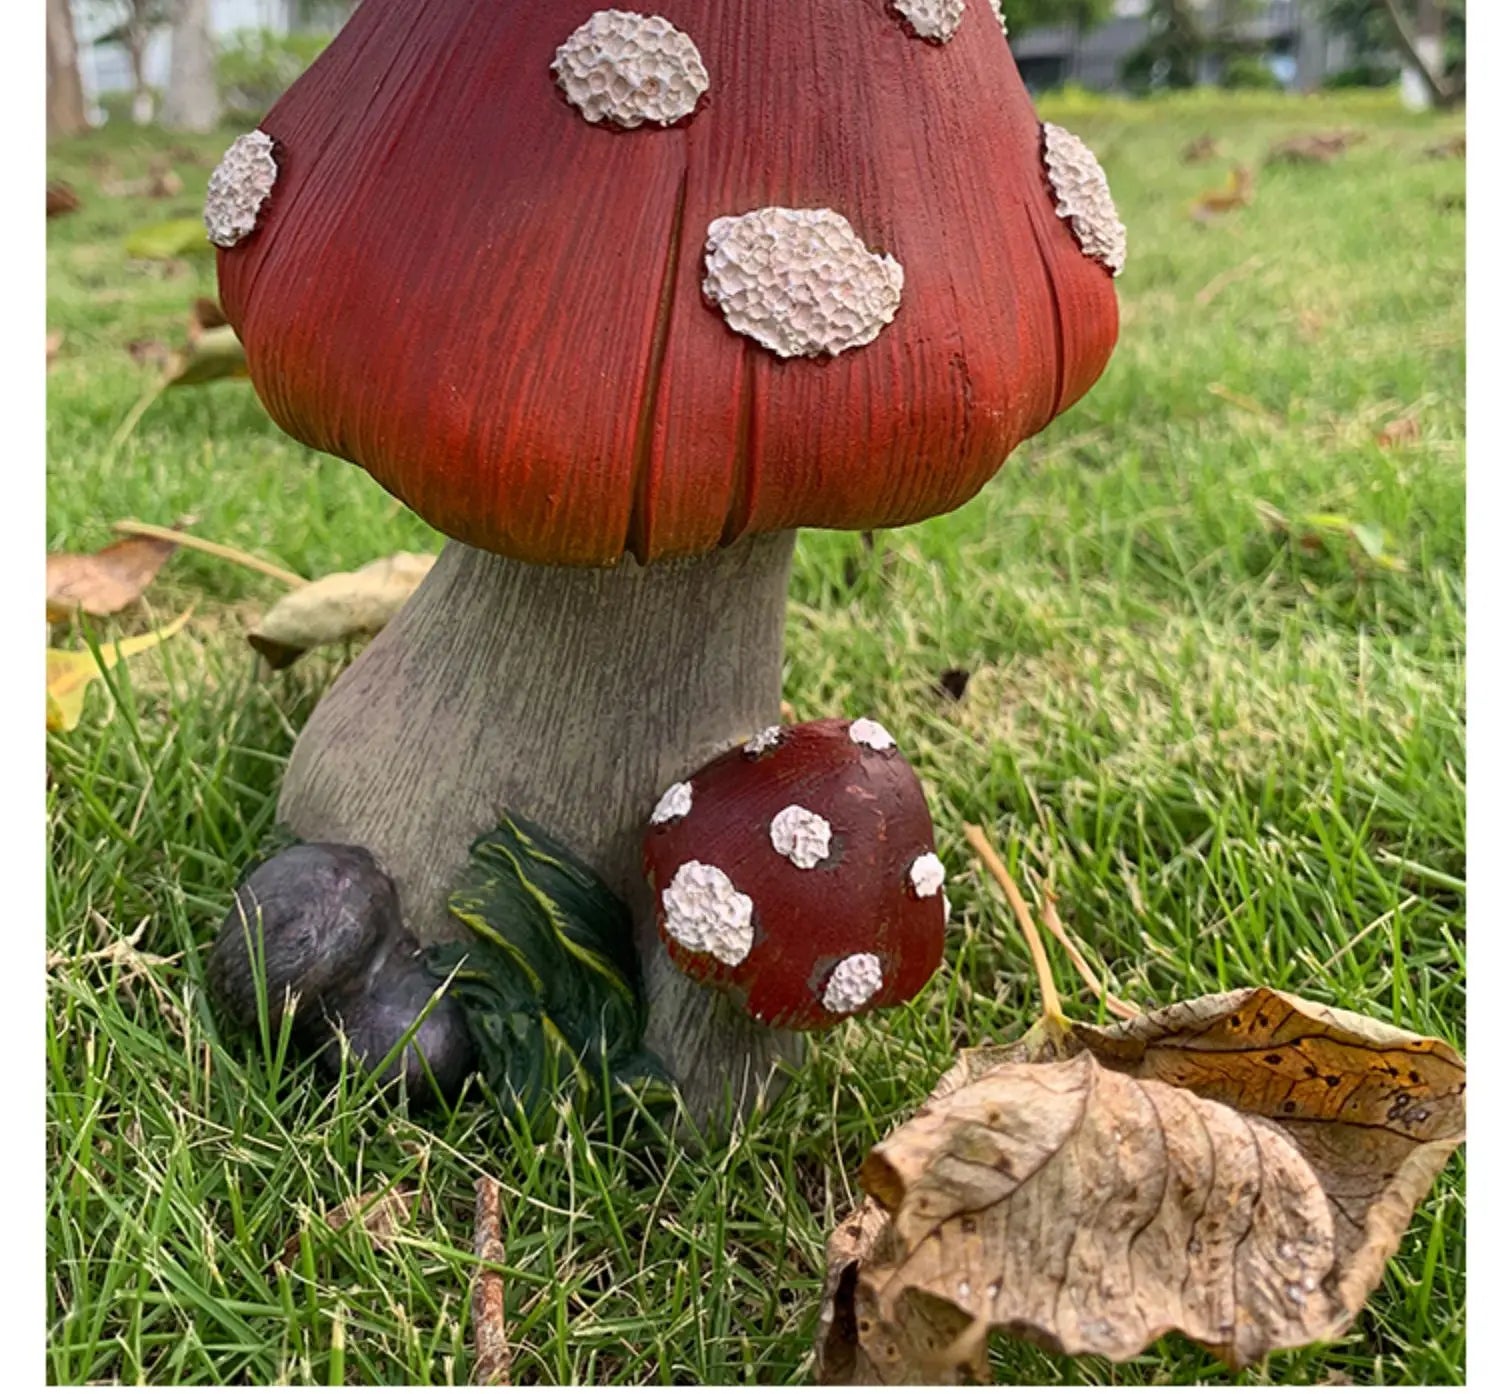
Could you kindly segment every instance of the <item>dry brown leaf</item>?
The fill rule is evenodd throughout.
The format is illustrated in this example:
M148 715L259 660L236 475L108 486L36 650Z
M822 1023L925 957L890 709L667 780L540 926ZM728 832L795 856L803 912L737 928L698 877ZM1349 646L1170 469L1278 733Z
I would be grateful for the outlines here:
M436 557L424 554L399 553L375 561L353 572L333 573L301 586L273 605L247 639L275 670L288 666L310 648L376 634L395 615L431 568Z
M1169 1331L1180 1331L1235 1366L1346 1331L1380 1279L1418 1204L1463 1136L1465 1068L1448 1045L1262 987L1190 1001L1104 1028L1074 1025L1060 1038L1036 1031L1018 1046L964 1052L917 1115L873 1150L860 1176L875 1204L861 1224L856 1253L830 1245L828 1308L817 1355L825 1378L888 1383L985 1379L991 1331L1024 1336L1057 1351L1127 1360Z
M164 159L153 160L146 176L131 180L112 179L100 183L100 191L110 197L146 197L159 199L174 198L181 194L184 186L181 178Z
M47 331L46 342L46 362L49 367L53 364L59 354L65 339L65 331L58 329Z
M1252 200L1254 185L1254 172L1244 165L1236 165L1231 171L1227 184L1221 188L1204 191L1190 205L1189 214L1197 222L1208 222L1230 211L1247 205Z
M188 325L188 343L195 343L205 331L225 327L229 322L217 300L211 297L202 296L195 298L191 309Z
M1350 147L1363 141L1366 137L1364 132L1349 130L1334 130L1304 134L1286 139L1273 146L1267 155L1267 163L1329 163L1345 152Z
M230 378L245 378L249 376L244 349L232 328L226 324L215 328L204 328L191 338L187 347L172 354L165 365L164 385L168 387L190 386Z
M111 616L138 600L176 547L174 543L146 537L129 537L110 544L93 554L52 554L46 558L46 605L48 621L55 622L67 619L80 610L94 617Z
M138 338L127 341L126 348L127 352L133 361L140 366L154 369L159 371L165 369L173 357L173 351L170 346L160 339L150 338Z
M81 206L81 200L72 186L64 181L48 181L46 188L46 215L49 219L58 216L69 214L78 210Z
M504 1278L494 1267L504 1263L503 1220L499 1186L493 1179L481 1175L476 1182L476 1206L474 1248L478 1264L471 1297L471 1313L475 1358L469 1381L475 1386L510 1385L511 1354L505 1325Z
M1383 448L1413 444L1420 440L1421 433L1420 420L1414 415L1406 415L1388 423L1378 434L1378 444Z
M1466 154L1466 134L1460 133L1450 138L1425 147L1424 154L1428 159L1464 158Z
M1185 145L1181 151L1180 157L1183 163L1196 163L1217 157L1219 150L1219 143L1217 139L1206 132Z
M323 1222L330 1230L337 1231L357 1222L368 1237L373 1249L380 1251L390 1249L410 1222L413 1204L419 1194L414 1186L397 1186L387 1189L373 1190L341 1202L323 1217ZM299 1252L302 1236L300 1232L288 1238L279 1259L280 1266L292 1267Z

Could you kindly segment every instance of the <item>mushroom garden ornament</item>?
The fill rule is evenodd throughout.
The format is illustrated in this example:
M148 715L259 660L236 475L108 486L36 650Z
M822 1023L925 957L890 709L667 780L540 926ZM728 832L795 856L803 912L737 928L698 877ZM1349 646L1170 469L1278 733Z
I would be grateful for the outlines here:
M766 731L712 761L660 800L645 839L644 865L656 898L658 927L671 958L690 979L726 991L750 1018L780 1028L809 1029L834 1025L853 1014L910 1000L941 962L947 913L941 890L945 869L933 850L933 828L918 777L882 726L863 717L858 721L826 720Z
M634 906L650 1013L647 1039L698 1107L729 1075L760 1078L789 1040L670 968L638 863L639 836L663 788L777 719L786 584L796 527L889 528L957 508L989 480L1011 449L1077 400L1101 373L1116 339L1113 210L1095 185L1073 198L1052 177L1093 178L1076 158L1054 160L990 5L941 0L656 0L647 14L564 0L364 0L329 48L280 100L214 184L221 296L265 408L299 441L355 462L452 539L416 596L331 688L296 743L281 794L280 819L302 841L364 848L395 886L405 927L424 945L463 934L446 901L472 841L513 809L568 845ZM786 828L792 846L816 846L809 826Z

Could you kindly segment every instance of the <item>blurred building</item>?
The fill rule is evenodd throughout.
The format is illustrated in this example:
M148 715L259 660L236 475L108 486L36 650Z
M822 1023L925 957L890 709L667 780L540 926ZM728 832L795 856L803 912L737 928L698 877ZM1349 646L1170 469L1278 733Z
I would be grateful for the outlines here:
M1317 0L1266 0L1259 6L1234 5L1232 0L1193 0L1207 32L1221 31L1258 54L1279 85L1296 91L1312 91L1350 62L1351 55L1343 38L1330 34L1320 17ZM1067 23L1030 30L1013 41L1012 50L1024 80L1034 92L1070 82L1101 91L1125 87L1125 64L1151 35L1147 0L1116 0L1114 18L1089 30ZM1198 82L1215 83L1221 75L1222 57L1211 53L1199 59ZM1234 19L1235 9L1245 13Z

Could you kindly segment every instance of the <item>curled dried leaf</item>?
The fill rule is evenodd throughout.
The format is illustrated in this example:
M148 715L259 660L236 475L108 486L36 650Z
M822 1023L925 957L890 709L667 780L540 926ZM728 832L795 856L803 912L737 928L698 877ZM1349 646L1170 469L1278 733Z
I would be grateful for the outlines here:
M373 1249L381 1251L391 1248L410 1223L413 1205L418 1199L417 1188L409 1185L399 1185L394 1187L369 1191L341 1202L323 1217L323 1223L330 1231L339 1231L354 1223L364 1230ZM280 1266L291 1267L294 1263L301 1245L302 1231L288 1238L279 1259Z
M80 610L93 617L111 616L138 600L175 549L175 543L147 537L129 537L113 543L92 554L51 553L46 560L46 605L48 621L62 621Z
M397 612L432 568L434 555L399 553L372 562L352 572L333 573L298 587L270 608L247 640L276 670L288 666L310 648L376 634Z
M1463 1136L1465 1067L1449 1045L1258 987L1183 1003L1106 1028L1074 1025L1065 1039L1037 1032L1015 1047L965 1052L917 1115L873 1150L860 1177L875 1206L861 1223L862 1250L852 1258L830 1254L829 1318L818 1355L826 1378L848 1382L861 1367L878 1383L983 1379L990 1332L1021 1335L1057 1351L1128 1360L1166 1332L1179 1331L1238 1367L1278 1350L1334 1338L1348 1328L1378 1282L1418 1204Z

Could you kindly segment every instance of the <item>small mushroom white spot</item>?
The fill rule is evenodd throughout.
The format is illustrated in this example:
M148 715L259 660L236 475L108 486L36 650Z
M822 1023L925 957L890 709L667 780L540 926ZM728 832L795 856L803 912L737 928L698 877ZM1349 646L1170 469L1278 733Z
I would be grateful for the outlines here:
M691 782L685 781L672 784L660 798L649 819L652 825L661 825L674 820L686 817L691 810L693 797Z
M858 953L845 958L836 965L823 991L822 1002L827 1011L844 1014L856 1012L881 990L883 982L880 960L874 953Z
M783 736L783 729L779 726L773 726L764 729L744 743L743 751L748 758L757 758L780 744Z
M1002 8L1002 0L990 0L990 5L1000 25L1002 33L1008 37L1008 24Z
M872 253L846 218L833 210L769 207L738 215L715 218L709 225L706 238L704 295L720 309L730 327L784 358L833 355L870 343L896 315L904 282L904 270L894 257Z
M956 33L966 6L965 0L894 0L895 9L903 16L914 33L922 38L934 40L939 43L947 43Z
M945 877L945 869L940 859L932 852L922 854L915 859L909 871L909 878L913 889L918 897L927 898L939 893Z
M779 811L772 820L770 826L770 838L775 851L789 860L800 869L812 869L829 856L831 846L832 830L827 820L820 815L799 805L792 804Z
M700 52L690 37L662 17L612 9L596 12L558 47L551 69L568 100L591 124L606 121L628 130L648 122L666 127L690 114L710 83Z
M687 950L706 953L731 967L740 964L749 953L753 942L753 903L749 896L737 890L728 875L718 868L694 860L682 863L662 897L667 933Z
M848 733L851 740L872 750L883 751L894 748L895 740L884 726L870 718L859 718L852 723Z
M232 143L209 179L203 217L210 241L221 248L231 248L254 231L262 208L272 189L278 174L271 136L258 129L239 137Z
M1059 217L1068 221L1074 236L1083 252L1118 276L1123 268L1126 256L1126 232L1112 200L1104 171L1093 153L1075 135L1055 123L1044 123L1044 158Z

